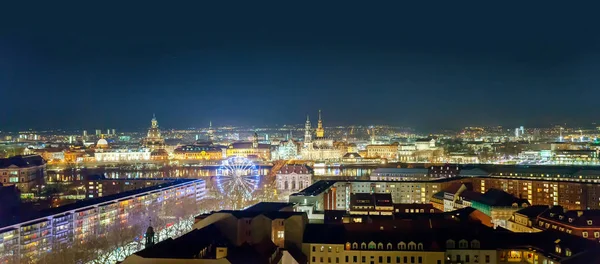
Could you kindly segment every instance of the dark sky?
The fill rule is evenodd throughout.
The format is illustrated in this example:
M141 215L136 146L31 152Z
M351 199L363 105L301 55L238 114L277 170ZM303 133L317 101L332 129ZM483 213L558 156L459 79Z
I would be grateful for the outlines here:
M600 43L598 7L566 2L561 6L544 1L525 1L452 4L459 1L419 2L423 5L381 3L341 1L282 1L259 5L254 1L216 1L222 6L203 4L185 5L163 0L164 5L153 5L143 1L102 2L63 6L53 1L40 1L21 6L3 6L0 21L0 86L1 92L0 129L51 128L128 128L147 127L153 112L163 127L205 126L211 119L215 125L265 125L301 123L309 112L315 119L318 108L323 109L326 125L361 124L384 124L414 126L421 129L454 128L470 125L540 126L555 123L586 124L597 121L600 90Z

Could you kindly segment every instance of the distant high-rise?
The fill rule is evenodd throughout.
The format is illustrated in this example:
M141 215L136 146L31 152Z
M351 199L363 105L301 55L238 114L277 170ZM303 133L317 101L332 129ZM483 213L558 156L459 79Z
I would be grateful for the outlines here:
M520 131L522 131L518 128L515 128L515 137L518 137L516 138L520 137Z
M83 130L83 134L82 134L85 140L86 137L87 139L87 130Z
M95 131L95 135L98 136L100 136L102 133L100 129L96 129Z
M112 135L116 135L116 129L112 129L111 132Z
M519 130L520 128L520 135L523 136L525 134L524 127L522 126L520 126Z

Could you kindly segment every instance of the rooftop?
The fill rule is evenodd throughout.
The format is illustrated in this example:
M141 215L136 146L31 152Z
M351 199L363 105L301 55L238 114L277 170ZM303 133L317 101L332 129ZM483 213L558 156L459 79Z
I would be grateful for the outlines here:
M545 205L532 205L517 211L514 213L519 214L525 216L529 218L535 218L543 213L549 209L549 206Z
M252 211L263 212L280 211L284 210L287 208L292 207L295 205L293 203L273 202L260 202L258 203L245 209L244 211Z
M425 175L428 174L429 169L423 168L378 168L372 171L372 175L383 174L421 174Z
M41 156L37 155L17 155L19 156L15 156L8 158L4 158L0 159L0 169L4 169L13 166L21 168L37 166L43 165L46 163L45 162Z

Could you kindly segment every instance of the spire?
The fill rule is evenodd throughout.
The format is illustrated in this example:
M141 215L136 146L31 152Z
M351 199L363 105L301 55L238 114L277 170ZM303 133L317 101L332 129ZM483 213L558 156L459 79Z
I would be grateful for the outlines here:
M316 131L316 137L319 138L324 138L324 130L321 117L321 110L319 110L318 113L318 123Z
M306 122L310 122L308 113L307 116Z

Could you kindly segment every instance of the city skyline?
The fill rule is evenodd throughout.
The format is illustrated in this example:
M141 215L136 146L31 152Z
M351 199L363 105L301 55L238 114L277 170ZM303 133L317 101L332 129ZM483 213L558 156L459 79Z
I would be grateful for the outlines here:
M14 12L5 17L19 22L3 23L4 37L0 43L0 70L6 73L0 79L5 98L22 98L3 103L4 118L0 120L1 129L104 127L144 127L148 114L157 113L165 127L199 126L211 120L234 125L255 125L295 123L306 113L322 109L329 124L383 124L410 126L427 130L434 128L456 128L476 125L537 126L554 123L588 124L597 121L590 109L598 95L596 69L598 65L598 38L594 33L594 15L583 9L573 10L563 6L520 4L518 9L482 4L478 6L447 5L435 11L424 5L399 3L374 7L351 4L323 4L316 9L288 4L268 6L250 4L231 11L229 6L197 4L184 8L146 5L146 12L127 12L138 9L138 5L122 4L117 11L72 12L77 7L65 7L55 4L39 9L45 11L17 12L25 9L15 2ZM23 92L34 96L23 97ZM25 13L23 17L10 16Z

